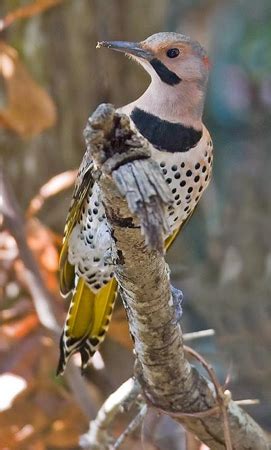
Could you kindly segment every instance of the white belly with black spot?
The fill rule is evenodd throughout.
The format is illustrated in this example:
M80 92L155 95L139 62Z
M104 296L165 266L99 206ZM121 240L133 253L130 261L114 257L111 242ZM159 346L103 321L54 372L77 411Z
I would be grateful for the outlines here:
M205 128L202 138L194 149L181 153L169 153L152 149L152 157L159 165L172 194L174 203L167 208L167 215L171 232L180 226L192 212L209 182L212 168L212 144L208 133ZM92 290L96 292L114 276L111 258L111 236L101 198L100 187L95 183L91 195L86 199L80 220L72 232L69 243L69 262L75 266L77 277L83 277Z
M161 170L170 189L174 200L174 204L168 207L168 218L171 230L172 231L180 226L193 211L202 194L208 185L212 171L213 155L212 143L208 134L205 132L202 137L197 146L187 152L181 153L171 153L171 154L153 149L153 158L159 163Z

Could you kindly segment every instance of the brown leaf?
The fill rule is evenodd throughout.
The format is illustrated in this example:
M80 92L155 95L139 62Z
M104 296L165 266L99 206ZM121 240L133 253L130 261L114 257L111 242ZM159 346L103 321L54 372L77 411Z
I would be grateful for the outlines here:
M26 231L27 229L27 241L31 249L37 257L41 265L46 271L53 272L57 272L58 268L58 253L56 248L54 244L54 239L50 230L46 227L39 221L37 219L33 219L28 221Z
M0 111L0 126L7 128L15 132L25 138L33 136L38 134L45 129L54 125L56 121L56 108L50 96L34 81L24 65L20 60L17 51L0 40L0 76L3 77L6 89L7 101L6 107Z
M26 233L27 231L27 241L30 248L33 252L38 262L47 287L52 292L57 294L59 293L58 276L57 277L58 269L58 263L59 257L57 249L55 243L55 238L54 234L37 219L32 219L27 222Z
M48 198L53 196L66 189L74 185L76 177L77 171L75 170L71 170L62 173L53 177L46 183L42 186L38 193L31 201L27 210L26 214L28 218L33 216L37 214L37 213L42 207L44 203Z
M63 410L61 419L54 421L51 428L46 437L46 443L49 448L59 449L64 448L70 448L72 447L77 448L78 444L78 436L83 431L82 423L78 423L78 409L73 406L69 409Z
M32 312L32 306L28 299L24 297L20 297L16 303L11 305L8 305L8 308L0 311L0 324L4 324L7 322L18 319L19 318L24 316L30 312Z
M29 4L23 6L9 13L2 19L0 19L0 31L2 31L9 26L15 21L19 19L24 19L38 14L52 7L54 7L61 3L64 0L37 0Z
M43 381L39 379L33 383L28 383L28 387L16 397L11 408L3 412L0 416L1 442L1 448L7 448L16 450L40 448L33 445L40 440L44 443L45 448L63 449L74 448L78 446L79 435L85 431L87 424L85 418L71 397L66 394L60 386L49 380L48 371L47 376Z
M16 449L16 450L29 448L27 444L31 441L33 435L40 433L49 426L50 420L46 413L38 405L34 403L33 398L35 390L30 386L22 392L24 393L18 395L14 401L12 407L1 415L0 421L1 431L1 444L4 444L3 448Z
M26 316L25 317L8 324L2 326L2 331L4 335L10 338L15 339L20 339L26 336L31 332L39 325L39 321L36 314L35 313L31 313Z
M27 221L26 228L26 232L27 242L39 265L40 271L48 289L54 294L59 295L58 270L58 259L59 259L55 234L50 229L46 227L37 219L31 219ZM22 261L19 257L14 263L14 267L16 278L21 284L27 288L25 273L25 268Z

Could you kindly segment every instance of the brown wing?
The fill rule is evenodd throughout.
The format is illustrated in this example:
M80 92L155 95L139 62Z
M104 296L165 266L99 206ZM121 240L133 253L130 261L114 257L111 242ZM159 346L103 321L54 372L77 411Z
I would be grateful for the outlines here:
M68 259L69 239L73 229L76 224L80 219L83 204L94 183L92 173L93 167L93 163L89 156L88 150L86 151L79 169L76 181L71 204L66 221L64 232L64 235L62 247L60 255L59 265L60 277L60 292L65 296L71 292L74 287L74 279L75 275L73 266L69 263Z

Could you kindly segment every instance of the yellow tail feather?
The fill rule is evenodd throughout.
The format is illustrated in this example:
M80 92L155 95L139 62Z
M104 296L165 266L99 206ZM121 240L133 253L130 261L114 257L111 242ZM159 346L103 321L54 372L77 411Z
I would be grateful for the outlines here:
M117 292L117 282L114 278L109 282L95 294L91 290L81 277L78 282L72 299L61 339L60 348L60 359L57 373L63 373L68 360L75 352L80 352L82 361L82 369L86 367L91 357L95 352L100 344L104 339L110 322L116 296ZM179 232L178 228L165 242L166 251L171 245Z
M82 368L86 367L91 357L105 337L110 321L113 309L117 291L117 283L114 278L108 283L97 293L93 293L81 277L77 284L70 306L60 343L60 358L57 371L57 374L63 373L65 369L68 360L75 352L80 352L82 361Z
M100 289L96 294L91 291L82 278L80 278L77 285L76 291L74 295L69 313L69 335L73 337L80 338L87 335L91 337L99 335L106 321L108 314L111 314L112 305L114 302L117 289L117 281L113 279ZM165 242L166 251L170 247L179 232L178 229L170 236L169 236Z
M92 326L89 334L92 336L99 336L101 331L102 331L103 327L108 326L108 323L106 323L107 318L111 316L116 295L118 284L117 286L117 280L113 279L108 283L96 294L95 298L94 313L94 317L93 326Z
M72 299L67 319L67 333L69 337L76 338L81 338L88 335L89 330L92 325L94 317L95 301L95 295L87 286L82 278L80 278L77 285L76 290Z
M106 324L107 318L112 312L112 305L115 300L115 296L117 289L117 283L115 279L113 279L102 288L95 295L86 284L84 280L80 278L77 285L76 291L72 300L68 318L68 328L69 336L74 338L91 337L98 337L103 328Z

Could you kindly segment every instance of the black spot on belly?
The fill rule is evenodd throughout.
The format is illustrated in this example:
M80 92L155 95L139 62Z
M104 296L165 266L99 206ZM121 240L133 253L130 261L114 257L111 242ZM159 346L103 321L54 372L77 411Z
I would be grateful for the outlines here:
M138 108L134 108L132 112L131 117L137 129L156 149L173 153L182 152L187 152L198 143L202 136L202 131L194 129L195 128L185 126L180 123L173 123L162 119L150 113L148 113Z

